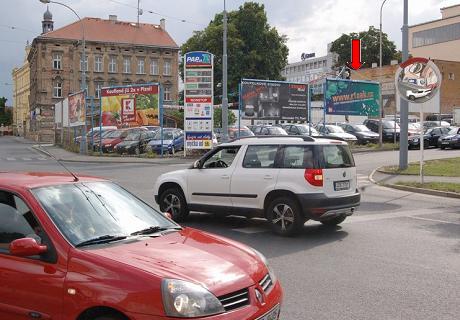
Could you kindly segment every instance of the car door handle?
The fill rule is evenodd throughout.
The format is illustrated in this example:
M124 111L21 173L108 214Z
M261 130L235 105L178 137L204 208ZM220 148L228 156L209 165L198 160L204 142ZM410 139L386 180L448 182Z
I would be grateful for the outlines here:
M273 179L273 176L271 175L264 175L264 179L268 180Z
M229 175L222 175L221 178L224 179L229 179Z

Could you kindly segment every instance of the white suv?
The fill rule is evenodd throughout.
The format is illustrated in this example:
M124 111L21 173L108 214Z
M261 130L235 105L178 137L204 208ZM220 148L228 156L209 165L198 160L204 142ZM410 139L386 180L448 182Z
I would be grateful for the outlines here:
M191 168L165 173L157 179L154 189L155 199L162 211L169 212L177 222L187 217L189 211L212 212L227 215L233 214L267 218L274 232L281 235L292 235L298 232L308 219L316 220L328 225L335 225L344 221L347 216L351 215L360 203L360 195L357 189L356 169L353 157L346 142L322 138L302 137L277 137L262 136L246 138L223 144L212 150L195 162Z

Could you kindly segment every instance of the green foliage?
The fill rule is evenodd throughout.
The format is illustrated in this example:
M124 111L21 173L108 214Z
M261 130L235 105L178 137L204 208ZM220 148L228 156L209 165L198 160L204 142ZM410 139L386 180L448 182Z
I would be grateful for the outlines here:
M279 34L275 27L271 27L268 23L264 5L253 2L246 2L236 11L228 12L228 93L238 93L238 84L242 78L268 79L275 80L284 80L281 76L281 70L287 64L288 48L286 44L287 38ZM207 51L214 54L214 81L215 103L220 103L223 90L216 85L222 81L223 21L223 14L219 13L214 18L204 30L195 32L180 49L184 53L191 51ZM229 101L238 101L238 95L229 95ZM180 67L182 77L183 67Z
M156 94L140 94L136 96L136 107L138 110L142 110L152 108L158 108L158 95Z
M6 104L7 98L3 97L1 97L0 100L0 124L3 124L4 126L8 126L12 124L13 116L12 111L7 109L6 108Z
M167 117L176 121L178 127L183 129L184 127L184 112L183 110L171 109L165 109L164 114Z
M222 108L218 107L220 108L214 108L214 116L213 114L214 122L214 127L219 128L223 127L222 126ZM236 123L237 119L237 118L233 112L229 110L228 113L228 125L233 125Z
M361 46L362 60L365 64L363 66L364 68L371 67L372 63L379 63L379 29L370 26L368 31L362 31L358 33L343 34L332 43L331 50L339 55L338 61L336 65L340 66L344 65L351 60L351 39L361 39ZM390 41L386 33L382 33L382 65L389 65L391 60L401 59L401 55L396 51L396 47L393 41Z

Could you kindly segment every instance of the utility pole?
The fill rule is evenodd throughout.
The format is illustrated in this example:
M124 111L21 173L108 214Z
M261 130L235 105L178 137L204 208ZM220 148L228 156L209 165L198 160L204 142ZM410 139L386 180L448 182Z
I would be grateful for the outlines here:
M382 77L382 73L381 75L382 69L382 15L383 7L385 3L387 0L383 0L380 10L380 19L379 40L379 65L380 77ZM380 86L380 94L379 121L379 146L382 147L383 143L383 139L382 118L383 105L382 86L382 81L381 79Z
M224 0L223 24L223 55L222 70L223 74L222 89L222 138L223 142L228 142L228 107L227 84L227 19L226 4L226 0Z
M408 166L408 102L400 97L400 146L399 169L402 170L406 169ZM408 59L408 0L404 0L404 12L403 16L402 37L402 60L405 61Z

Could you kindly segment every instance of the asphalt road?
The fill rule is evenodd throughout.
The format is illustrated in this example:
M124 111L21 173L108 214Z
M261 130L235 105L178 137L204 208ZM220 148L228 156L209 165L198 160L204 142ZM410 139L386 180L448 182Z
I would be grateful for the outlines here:
M265 254L276 271L285 291L281 318L285 320L324 319L458 319L460 312L460 200L404 192L374 185L366 178L372 170L378 166L398 163L398 152L381 152L355 155L358 172L358 179L362 192L362 202L358 211L337 228L326 228L319 224L308 222L298 238L282 238L272 235L263 220L234 217L222 218L207 214L193 214L187 225L220 234L250 245ZM148 202L153 204L152 187L155 180L161 173L186 167L187 165L110 164L66 163L74 172L106 177L115 180ZM14 138L0 137L0 171L10 170L31 171L64 171L58 164L31 149L29 144L18 143ZM425 152L425 159L460 156L460 150L446 151L432 149ZM418 151L410 151L410 161L417 161Z

